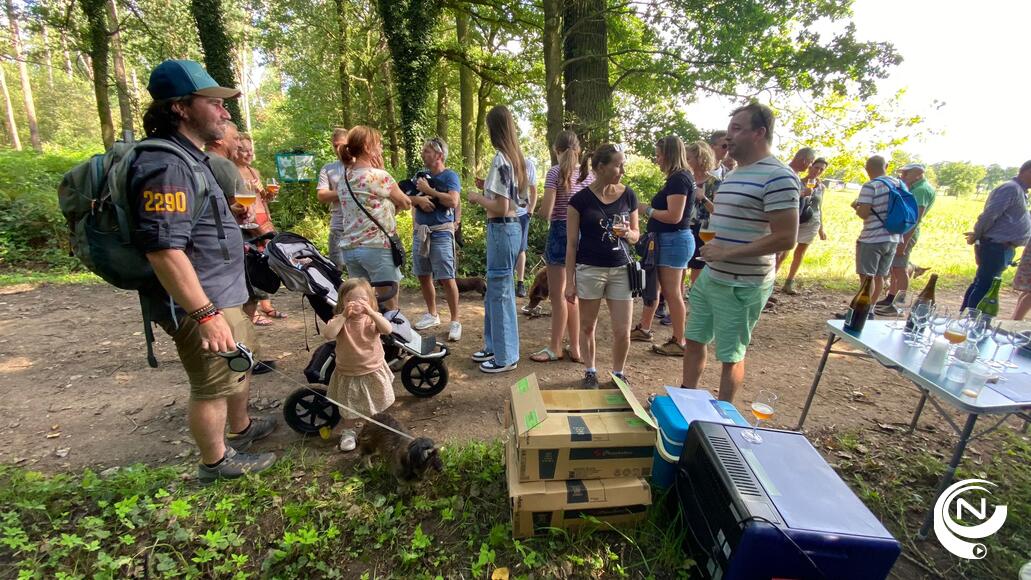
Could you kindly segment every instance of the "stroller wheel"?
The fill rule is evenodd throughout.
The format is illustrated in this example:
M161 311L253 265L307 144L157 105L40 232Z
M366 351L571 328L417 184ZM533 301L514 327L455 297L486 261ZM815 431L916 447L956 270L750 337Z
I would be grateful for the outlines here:
M448 370L442 358L432 359L423 359L413 356L406 361L401 370L401 378L403 386L412 394L418 397L430 397L439 393L446 387L448 380Z
M304 435L317 434L322 427L334 428L341 419L339 408L325 399L327 390L323 388L301 388L290 394L285 401L283 412L286 423L294 430Z

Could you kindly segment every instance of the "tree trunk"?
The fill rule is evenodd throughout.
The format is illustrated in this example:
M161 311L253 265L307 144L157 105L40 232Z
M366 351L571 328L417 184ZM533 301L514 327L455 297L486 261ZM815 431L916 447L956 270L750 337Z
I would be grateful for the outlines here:
M605 19L606 0L565 0L564 23L564 44L565 108L573 128L580 136L584 149L588 151L608 140L611 115L611 92L608 75L607 25Z
M13 0L6 0L6 5L10 28L13 54L18 66L26 117L30 132L30 138L33 149L42 153L42 145L35 112L33 95L30 82L27 65L22 50L19 34L18 16L14 6Z
M49 28L44 24L42 24L40 29L42 44L46 61L46 66L48 82L48 87L52 88L54 84L54 80L52 58L52 53L48 36L49 36Z
M78 0L87 20L88 28L90 61L92 68L92 78L101 128L102 139L106 150L113 145L115 138L107 81L108 73L108 65L109 39L106 21L106 8L107 0Z
M475 136L474 113L474 73L467 65L461 64L459 68L460 102L460 131L461 153L463 161L462 178L468 180L472 175L475 167L474 134ZM468 53L465 49L469 44L469 15L463 12L456 15L456 21L457 39L459 48L467 58Z
M65 66L65 71L69 80L73 80L73 68L67 41L67 32L62 29L60 37Z
M485 118L487 111L487 100L493 88L489 81L481 79L477 97L475 133L474 141L475 141L473 165L473 170L480 166L484 141Z
M437 91L436 114L436 135L446 141L448 132L448 116L447 83L446 70L442 68Z
M558 160L553 148L558 135L563 129L564 104L563 99L562 66L563 55L562 34L562 8L563 0L543 0L544 24L542 39L545 74L546 122L546 137L552 165L557 164Z
M232 66L233 43L226 30L221 0L191 0L191 10L196 23L199 37L204 55L206 70L219 85L226 87L236 87L237 83ZM233 121L238 125L243 125L239 104L236 99L227 99L225 103Z
M123 139L127 141L134 141L134 119L132 103L129 91L120 40L120 22L117 11L115 0L107 0L107 13L110 20L111 31L110 38L115 79L116 83Z
M344 127L349 129L352 125L351 84L349 65L349 24L347 12L347 0L335 0L339 26L338 55L339 62L338 71L341 100L341 119Z
M384 60L381 65L381 72L385 81L383 85L385 92L385 107L387 130L389 145L390 165L395 168L399 166L400 160L399 158L400 140L398 133L398 125L394 93L394 89L389 60Z
M248 57L249 49L245 44L240 52L240 59L241 99L243 107L243 115L245 131L251 132L251 116L249 90L250 82L250 74L248 62Z
M11 143L15 150L21 151L22 147L18 133L16 121L14 115L13 106L10 97L6 81L6 74L0 61L0 92L2 92L5 108L5 127Z

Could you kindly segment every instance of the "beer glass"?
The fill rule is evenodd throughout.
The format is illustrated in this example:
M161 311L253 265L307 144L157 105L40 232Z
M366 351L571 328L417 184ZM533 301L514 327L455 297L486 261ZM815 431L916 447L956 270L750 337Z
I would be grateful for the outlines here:
M775 411L774 406L778 398L776 394L771 391L765 390L761 390L751 405L751 411L756 420L751 431L744 431L741 436L753 444L761 444L763 441L762 437L757 433L757 428L762 421L771 419Z

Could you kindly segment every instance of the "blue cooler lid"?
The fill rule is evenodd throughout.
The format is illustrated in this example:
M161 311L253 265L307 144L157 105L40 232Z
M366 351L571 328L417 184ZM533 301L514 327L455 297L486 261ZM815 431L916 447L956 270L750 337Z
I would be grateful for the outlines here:
M688 421L683 417L671 398L667 396L658 396L652 401L651 410L655 418L659 429L662 433L664 439L674 442L678 445L682 445L686 437L689 425Z
M705 389L685 389L677 387L666 387L666 391L677 410L684 419L686 424L698 420L731 425L750 426L745 419L731 403L717 400Z

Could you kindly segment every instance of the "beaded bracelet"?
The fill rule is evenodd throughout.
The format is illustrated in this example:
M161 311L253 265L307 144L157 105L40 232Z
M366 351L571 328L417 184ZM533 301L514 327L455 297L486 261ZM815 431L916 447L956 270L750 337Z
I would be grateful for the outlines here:
M210 315L217 311L217 309L213 304L209 302L208 304L201 308L189 314L190 317L197 321Z
M215 310L214 312L206 316L200 318L195 321L200 325L204 324L210 321L216 317L222 314L220 310Z

